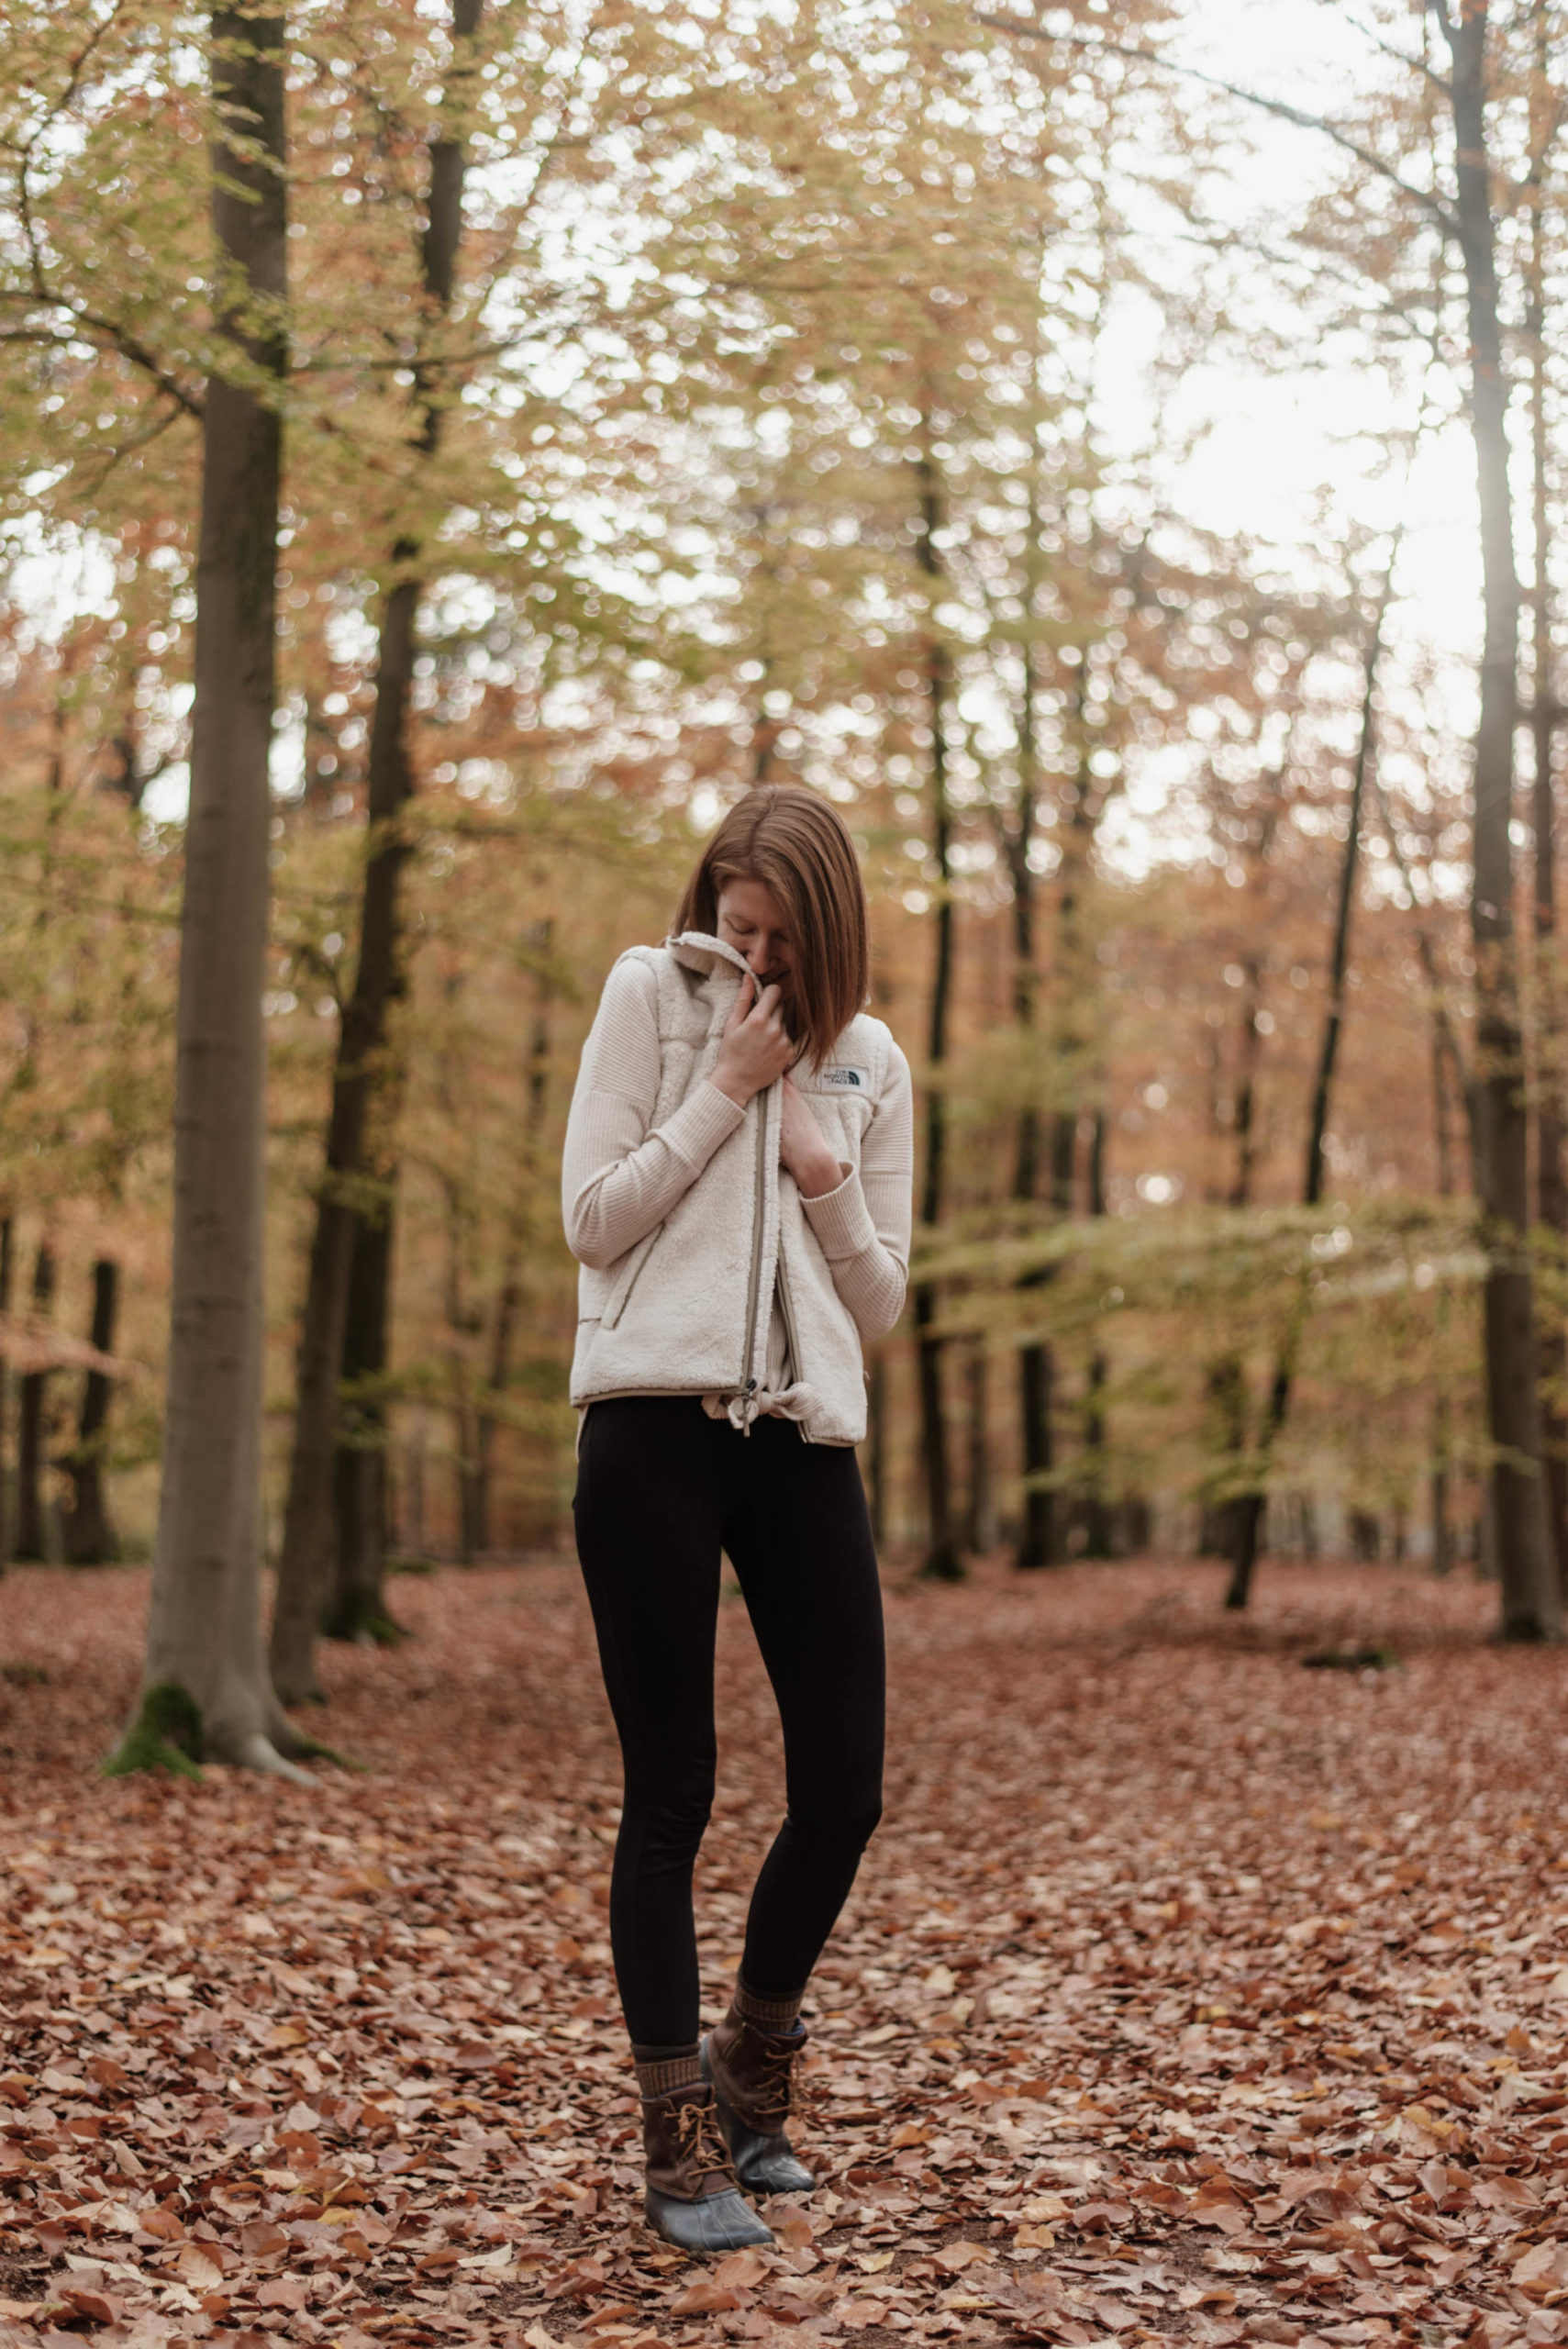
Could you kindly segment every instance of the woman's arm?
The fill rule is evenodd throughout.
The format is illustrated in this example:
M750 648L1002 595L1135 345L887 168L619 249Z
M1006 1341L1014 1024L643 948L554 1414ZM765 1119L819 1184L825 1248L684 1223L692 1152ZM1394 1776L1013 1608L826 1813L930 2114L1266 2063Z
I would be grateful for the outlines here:
M744 1107L705 1079L659 1129L650 1131L661 1074L655 974L635 959L612 968L584 1049L569 1116L562 1163L562 1203L567 1240L574 1256L592 1268L605 1270L663 1219L720 1145L743 1120Z
M827 1258L835 1286L864 1340L880 1338L894 1327L903 1308L906 1286L912 1218L913 1142L912 1085L907 1063L896 1044L891 1044L887 1078L862 1143L860 1171L848 1173L837 1187L817 1197L803 1197L803 1207Z

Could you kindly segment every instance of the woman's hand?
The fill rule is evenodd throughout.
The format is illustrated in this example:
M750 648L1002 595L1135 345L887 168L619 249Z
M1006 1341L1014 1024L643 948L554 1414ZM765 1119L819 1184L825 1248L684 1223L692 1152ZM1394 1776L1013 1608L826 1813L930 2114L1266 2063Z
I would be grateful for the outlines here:
M784 1080L780 1151L781 1163L794 1177L804 1199L813 1199L837 1188L844 1178L840 1163L829 1146L807 1104L787 1074Z
M724 1029L720 1052L710 1081L742 1108L755 1094L772 1085L792 1063L796 1049L783 1022L780 988L772 984L758 992L754 974L749 973L743 977L735 1006Z

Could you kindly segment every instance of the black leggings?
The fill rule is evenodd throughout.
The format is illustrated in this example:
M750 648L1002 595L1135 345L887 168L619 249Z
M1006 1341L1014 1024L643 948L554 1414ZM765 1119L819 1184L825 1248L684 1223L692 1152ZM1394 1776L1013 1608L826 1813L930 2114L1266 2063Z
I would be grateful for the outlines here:
M625 1765L624 1804L611 1883L611 1938L623 2010L634 2044L681 2046L697 2038L699 1990L692 1898L693 1868L710 1813L715 1780L714 1664L721 1548L733 1562L779 1708L785 1749L787 1814L764 1863L751 1902L742 1967L750 1988L782 1998L803 1989L844 1901L880 1815L884 1699L884 1633L875 1556L857 1463L851 1450L806 1444L794 1422L762 1418L747 1436L707 1417L695 1397L632 1397L595 1402L583 1427L575 1509L578 1547Z

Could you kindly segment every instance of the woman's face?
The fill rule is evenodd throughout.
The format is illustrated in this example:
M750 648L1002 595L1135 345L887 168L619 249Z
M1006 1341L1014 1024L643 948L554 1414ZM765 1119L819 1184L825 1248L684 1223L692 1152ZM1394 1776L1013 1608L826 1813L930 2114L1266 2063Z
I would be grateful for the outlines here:
M724 885L717 898L717 936L743 956L761 985L777 984L783 999L788 1001L793 990L794 951L787 918L776 897L761 881L738 879Z

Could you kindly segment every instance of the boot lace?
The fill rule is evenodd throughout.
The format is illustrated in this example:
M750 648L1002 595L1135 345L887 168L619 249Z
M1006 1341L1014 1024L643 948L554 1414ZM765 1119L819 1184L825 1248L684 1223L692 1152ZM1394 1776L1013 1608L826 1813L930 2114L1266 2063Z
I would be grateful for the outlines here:
M781 2042L774 2034L758 2032L753 2034L761 2045L762 2068L751 2099L759 2117L773 2133L782 2131L800 2099L794 2076L795 2063L804 2043Z
M682 2164L690 2166L698 2177L729 2173L731 2158L718 2129L717 2111L711 2097L684 2101L675 2106L672 2114L673 2132Z

